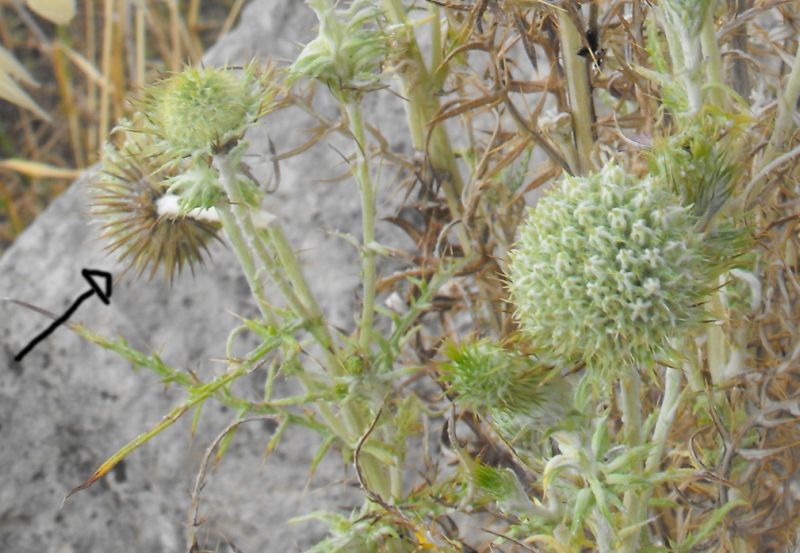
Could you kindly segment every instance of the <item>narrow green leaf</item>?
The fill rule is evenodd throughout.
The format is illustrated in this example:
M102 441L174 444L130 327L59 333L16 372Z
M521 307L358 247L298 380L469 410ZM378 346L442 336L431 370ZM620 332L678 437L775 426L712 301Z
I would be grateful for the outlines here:
M319 464L327 453L337 438L332 434L325 438L312 459L310 465L307 480L307 486L311 482Z
M748 501L741 499L729 501L729 502L713 511L709 517L701 526L697 531L688 535L686 540L679 546L679 551L690 551L692 548L703 540L714 530L730 511L737 507L750 505Z

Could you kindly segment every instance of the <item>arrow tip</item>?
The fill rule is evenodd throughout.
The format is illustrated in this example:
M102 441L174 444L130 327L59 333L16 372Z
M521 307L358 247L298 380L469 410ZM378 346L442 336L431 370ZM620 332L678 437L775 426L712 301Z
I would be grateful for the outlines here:
M83 268L81 272L82 276L87 280L93 290L104 304L108 305L110 303L109 299L112 294L112 277L111 273L104 271ZM103 287L101 284L97 279L102 279Z

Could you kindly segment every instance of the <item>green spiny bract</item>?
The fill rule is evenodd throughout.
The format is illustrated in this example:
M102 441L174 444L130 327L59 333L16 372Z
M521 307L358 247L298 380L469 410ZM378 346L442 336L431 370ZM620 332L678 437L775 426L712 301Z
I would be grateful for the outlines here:
M520 229L519 242L511 255L509 271L511 299L522 331L535 345L568 361L603 370L648 363L668 350L668 339L681 337L702 319L703 311L699 304L710 288L713 276L700 233L695 228L696 218L661 181L651 176L639 179L627 174L618 165L608 164L599 172L587 177L565 177L553 191L540 200Z
M460 346L449 345L446 352L450 361L442 365L442 380L447 383L461 405L484 415L488 413L494 414L503 421L516 420L516 414L536 419L549 418L560 411L557 407L564 398L558 397L561 392L568 394L559 388L559 393L555 393L557 385L547 379L553 369L538 360L509 351L486 340L481 340Z
M315 12L319 21L318 36L306 45L291 68L293 76L318 79L327 85L333 93L342 99L376 82L387 47L386 37L380 29L369 24L377 19L381 12L370 2L363 0L356 0L345 10L334 9L329 0L307 0L308 4Z
M148 124L143 131L152 133L163 142L162 146L175 158L200 156L211 153L240 138L248 127L254 124L269 108L274 92L268 82L270 71L261 76L257 75L255 65L251 64L240 71L224 68L201 68L191 67L160 81L147 89L142 108L148 115Z
M198 162L187 164L186 169L167 179L169 187L168 192L179 196L179 205L182 212L186 213L195 209L206 209L218 206L222 202L227 201L227 197L219 181L219 174L216 169L203 162ZM251 177L237 169L234 176L240 192L243 196L244 204L252 207L258 205L262 196L256 184ZM231 160L231 166L238 169L242 167L241 158L245 152L247 144L243 142L233 148L228 154Z
M665 181L682 200L684 204L693 206L693 215L702 220L701 227L705 227L730 197L732 192L732 183L735 173L735 166L728 162L726 154L718 146L721 134L719 129L720 125L709 118L703 121L697 121L689 125L684 131L655 142L650 167L652 173L663 177Z

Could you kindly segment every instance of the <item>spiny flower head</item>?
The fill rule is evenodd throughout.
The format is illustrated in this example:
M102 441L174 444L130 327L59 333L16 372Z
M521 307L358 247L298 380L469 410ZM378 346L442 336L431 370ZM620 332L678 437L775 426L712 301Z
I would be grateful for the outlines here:
M661 181L650 176L640 179L629 175L619 166L610 163L599 172L586 177L565 177L556 188L540 200L520 229L520 240L511 255L509 273L511 298L521 329L536 345L571 362L582 362L602 370L651 362L667 349L668 340L682 335L702 319L702 308L698 305L711 286L712 275L701 235L695 229L696 218Z
M374 83L377 79L381 64L387 50L386 36L374 23L381 13L369 0L354 0L347 9L335 9L329 0L307 0L308 4L315 12L319 21L318 36L306 45L291 68L293 75L317 79L326 84L337 96L344 97Z
M169 182L161 160L150 156L145 145L130 138L120 150L110 145L105 150L102 170L91 186L91 203L90 214L99 220L104 238L109 240L107 251L119 253L119 259L140 274L148 271L150 279L155 275L159 266L163 267L165 276L170 279L187 265L193 271L195 263L202 262L209 243L216 235L220 225L187 215L174 214L168 215L160 213L159 203L166 195Z
M148 127L144 130L153 134L163 141L163 146L176 157L196 156L212 153L239 139L247 128L255 123L270 107L274 91L269 82L270 72L259 76L253 63L240 70L206 67L189 67L156 83L146 91L142 111L147 114Z

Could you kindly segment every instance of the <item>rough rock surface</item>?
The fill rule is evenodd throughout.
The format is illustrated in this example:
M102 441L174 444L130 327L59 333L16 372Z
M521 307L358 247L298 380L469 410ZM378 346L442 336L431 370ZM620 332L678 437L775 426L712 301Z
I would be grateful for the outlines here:
M235 415L211 400L204 409L198 434L190 437L190 415L133 453L108 477L61 505L65 492L88 477L98 465L121 446L159 420L185 396L179 387L165 387L147 370L133 371L127 362L88 343L62 326L18 364L12 356L51 321L14 303L0 303L0 551L20 553L70 553L126 551L171 552L185 551L185 523L190 501L189 492L206 445ZM323 463L306 491L307 468L320 439L302 428L287 432L277 452L264 464L261 457L272 427L268 422L242 426L204 491L201 514L207 521L199 533L209 550L226 551L226 538L243 552L298 551L320 539L326 528L312 523L286 526L285 519L320 508L340 509L357 504L357 495L340 481L353 476L344 472L336 453ZM234 315L255 316L247 287L230 250L216 244L209 264L169 285L158 278L149 282L128 277L116 282L110 307L94 299L84 303L72 319L108 336L122 335L143 351L159 351L166 363L196 371L207 378L224 368L211 358L224 356L227 333L237 323ZM336 150L350 152L350 144L333 136L302 157L283 163L281 188L267 199L269 209L283 220L289 238L301 253L309 279L332 323L352 328L358 289L358 259L353 247L327 231L338 230L360 235L359 201L354 183L347 179L333 183L319 182L347 171ZM0 296L27 301L59 314L88 287L80 275L81 268L104 269L119 275L122 269L104 254L95 229L88 225L86 189L92 175L88 173L52 204L0 259ZM256 0L245 9L239 26L208 53L206 64L238 64L255 55L287 60L297 55L297 44L312 37L316 19L299 0ZM267 132L280 151L301 143L310 124L296 113L275 114L248 136L255 152L265 153ZM406 136L401 105L376 97L381 128L386 135ZM251 164L257 177L266 175L270 164L254 156ZM330 104L321 106L332 118L336 113ZM284 382L279 392L290 393L293 388ZM252 381L254 398L258 382Z

